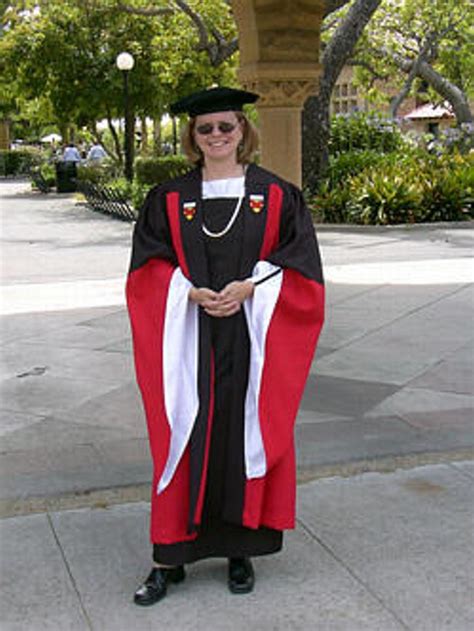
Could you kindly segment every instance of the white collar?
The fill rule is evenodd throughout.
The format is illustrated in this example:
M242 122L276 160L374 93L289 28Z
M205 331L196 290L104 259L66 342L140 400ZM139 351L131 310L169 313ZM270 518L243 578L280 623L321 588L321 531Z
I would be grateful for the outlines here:
M203 199L216 198L216 197L233 198L237 198L244 195L245 187L245 176L241 176L239 177L235 177L205 181L202 182L202 195Z

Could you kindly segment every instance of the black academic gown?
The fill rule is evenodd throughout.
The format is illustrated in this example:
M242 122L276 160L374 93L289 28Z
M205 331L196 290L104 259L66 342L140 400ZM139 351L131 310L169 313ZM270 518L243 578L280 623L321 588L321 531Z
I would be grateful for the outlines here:
M210 202L201 203L201 174L198 170L150 191L135 230L131 269L126 287L131 320L138 382L143 396L154 466L151 532L157 562L175 564L209 556L249 556L277 551L281 546L281 530L294 527L295 491L295 471L293 425L323 319L324 293L319 255L311 219L297 188L253 164L246 173L246 195L237 221L222 241L206 238L201 227L204 220L211 230L219 230L229 217L229 202L220 203L216 213L208 213ZM232 280L251 278L257 283L254 295L236 317L213 319L186 299L190 286L207 286L219 289Z

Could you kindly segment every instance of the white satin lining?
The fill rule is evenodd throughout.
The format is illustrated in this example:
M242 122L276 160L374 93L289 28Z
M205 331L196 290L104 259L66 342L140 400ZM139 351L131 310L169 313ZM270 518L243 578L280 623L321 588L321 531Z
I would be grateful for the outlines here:
M281 289L283 274L277 274L255 288L253 296L244 302L244 307L250 339L250 355L249 376L245 404L244 438L246 475L247 479L258 478L266 475L266 458L261 430L259 411L260 392L262 375L265 359L265 349L267 333ZM259 261L253 269L252 279L263 278L280 269L267 261Z
M266 282L267 277L271 277L278 272L280 272L282 268L271 263L266 261L260 261L254 268L252 275L248 280L250 280L254 283L261 283Z
M188 298L189 289L193 286L185 277L179 268L176 268L171 279L166 306L163 339L163 380L165 409L171 432L170 445L167 461L157 487L157 493L160 493L167 487L174 475L189 440L199 407L198 382L198 306Z

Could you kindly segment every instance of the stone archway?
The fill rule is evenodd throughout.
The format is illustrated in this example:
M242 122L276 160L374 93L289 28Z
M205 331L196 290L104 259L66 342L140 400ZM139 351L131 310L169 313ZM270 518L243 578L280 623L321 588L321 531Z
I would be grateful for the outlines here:
M320 27L324 13L324 0L232 0L233 11L239 33L240 58L239 79L245 88L256 92L261 96L257 106L259 113L261 137L261 164L301 187L301 112L306 99L317 91L317 85L320 72L319 56L320 46Z

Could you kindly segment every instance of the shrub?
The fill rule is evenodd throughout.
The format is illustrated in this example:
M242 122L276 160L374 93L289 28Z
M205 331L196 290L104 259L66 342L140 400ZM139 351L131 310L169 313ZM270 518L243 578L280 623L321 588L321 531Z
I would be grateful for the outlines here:
M49 186L51 187L55 186L56 178L56 174L54 164L45 162L38 168L41 174Z
M42 155L40 150L35 148L23 148L25 149L11 150L4 150L0 151L0 175L4 176L13 175L18 175L27 174L31 168L40 164L42 160Z
M145 158L138 158L135 163L135 172L138 183L152 186L186 173L191 168L188 161L182 156L174 156L169 156Z
M438 157L429 157L426 161L421 176L421 185L423 193L423 202L424 212L423 221L456 221L474 218L474 153L463 157L459 154L451 154Z
M123 176L121 176L109 181L105 182L105 185L126 200L130 200L132 195L132 189L133 185Z
M428 134L421 139L430 153L435 153L439 155L445 153L461 153L466 154L474 149L474 124L470 123L464 123L459 126L447 128L443 130L436 136Z
M132 206L138 211L141 207L145 199L147 192L150 190L151 186L147 184L141 184L135 178L131 184L126 178L122 176L106 182L101 182L101 183L114 191L124 199L131 203Z
M140 157L135 162L135 178L131 184L120 174L120 167L108 160L104 160L97 164L84 164L78 165L78 176L80 180L96 184L100 184L112 188L123 197L131 202L135 209L139 209L142 205L148 191L152 186L185 173L190 169L189 164L183 156L166 156L162 157Z
M105 159L95 164L79 164L77 168L78 178L80 180L94 184L108 184L113 180L119 178L119 169L116 164L109 160Z
M422 195L419 184L411 179L396 165L386 165L385 168L371 168L352 178L349 185L350 197L347 207L347 217L350 222L366 224L377 224L381 225L401 223L413 223L417 221L420 208Z
M308 202L308 206L311 210L315 221L322 223L343 223L347 221L346 213L346 209L350 199L350 192L348 187L344 185L337 186L331 188L327 181L320 188L318 194L314 197L309 197Z
M394 121L387 119L376 113L355 112L348 115L339 114L331 118L329 150L332 155L354 150L361 151L371 150L379 152L389 152L394 151L404 145L405 141L397 125Z
M411 153L393 153L382 156L376 164L370 164L354 175L349 174L335 183L328 180L321 187L319 193L310 200L309 204L317 220L329 222L343 222L367 224L389 224L440 221L456 221L474 218L474 155L449 154L431 155L415 151Z
M139 211L143 204L146 196L151 187L149 184L143 184L135 180L132 185L131 196L131 201L133 206L135 210Z
M354 150L330 156L327 177L327 185L331 189L346 181L349 177L354 176L366 169L374 166L380 163L381 157L379 152L372 150Z

